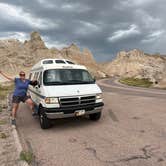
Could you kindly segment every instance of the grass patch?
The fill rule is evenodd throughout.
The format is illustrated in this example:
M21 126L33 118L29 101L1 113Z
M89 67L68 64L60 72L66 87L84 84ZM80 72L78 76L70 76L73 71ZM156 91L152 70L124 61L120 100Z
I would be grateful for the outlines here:
M32 152L26 151L22 151L20 154L20 160L26 161L29 165L31 163L34 157Z
M2 107L0 105L0 112L2 112Z
M0 133L0 138L2 139L6 139L8 136L4 133Z
M2 85L4 86L0 85L0 100L2 100L6 99L7 94L13 90L14 88L14 84L10 84L12 85Z
M3 125L7 123L8 122L4 120L0 120L0 125Z
M142 79L140 79L131 77L129 78L123 78L119 80L120 83L125 84L131 86L145 87L148 88L152 86L150 85L154 84L150 81L148 80L150 79L144 79L146 78Z

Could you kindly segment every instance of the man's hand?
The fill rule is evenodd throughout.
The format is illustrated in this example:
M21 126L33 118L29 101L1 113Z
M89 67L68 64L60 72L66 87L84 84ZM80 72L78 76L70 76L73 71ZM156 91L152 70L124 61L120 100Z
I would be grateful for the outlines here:
M36 80L32 80L31 82L30 80L30 85L36 86L37 84L38 86L38 81Z

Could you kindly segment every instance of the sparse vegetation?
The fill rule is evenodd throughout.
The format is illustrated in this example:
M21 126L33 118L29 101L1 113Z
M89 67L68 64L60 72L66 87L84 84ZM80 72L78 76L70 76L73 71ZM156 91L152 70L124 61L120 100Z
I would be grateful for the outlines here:
M0 138L2 139L6 139L8 136L4 133L0 133Z
M5 120L0 120L0 125L3 125L7 123L7 121Z
M0 100L2 100L6 99L7 94L13 90L14 86L15 85L11 84L9 85L3 85L5 86L0 85Z
M129 78L123 78L119 80L120 83L125 84L131 86L145 87L148 88L152 86L150 85L154 84L150 81L148 80L150 79L144 79L146 78L142 79L140 79L131 77Z
M33 159L33 157L34 157L32 152L28 151L22 151L20 154L20 160L26 161L29 165L32 161Z

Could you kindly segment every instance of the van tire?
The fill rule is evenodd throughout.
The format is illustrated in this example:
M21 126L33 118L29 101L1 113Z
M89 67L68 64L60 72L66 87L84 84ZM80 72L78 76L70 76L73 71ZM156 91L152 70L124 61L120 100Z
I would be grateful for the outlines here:
M100 119L101 115L101 112L96 113L90 114L89 115L90 120L96 121Z
M41 107L40 109L41 109L39 113L39 117L40 125L42 129L47 129L51 127L51 123L50 119L48 119L44 111L43 112Z

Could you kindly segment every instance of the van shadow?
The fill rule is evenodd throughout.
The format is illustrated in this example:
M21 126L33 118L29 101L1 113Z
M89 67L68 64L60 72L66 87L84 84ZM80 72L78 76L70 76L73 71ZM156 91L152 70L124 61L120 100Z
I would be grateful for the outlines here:
M89 117L84 117L84 116L82 117L75 117L60 119L51 120L52 125L52 129L62 129L62 128L66 130L66 129L81 128L86 127L93 124L94 123L96 122L90 120Z

